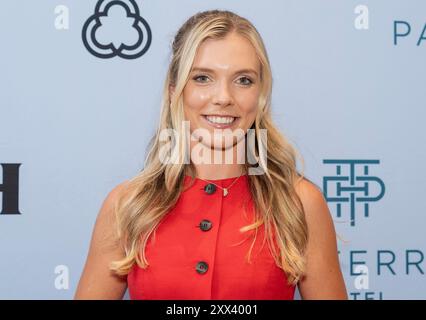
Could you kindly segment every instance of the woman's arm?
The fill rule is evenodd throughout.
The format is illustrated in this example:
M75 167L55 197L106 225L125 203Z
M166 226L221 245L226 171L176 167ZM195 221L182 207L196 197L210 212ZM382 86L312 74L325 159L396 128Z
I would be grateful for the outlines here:
M123 258L125 255L124 249L114 243L115 219L114 213L112 209L120 191L125 183L123 182L112 190L107 196L102 205L95 224L86 263L77 288L74 299L122 299L125 293L127 286L126 278L117 276L113 272L109 270L109 262Z
M300 294L302 299L347 299L347 294L345 285L339 262L337 249L335 228L325 199L321 191L312 183L304 179L296 189L304 208L309 231L309 237L306 254L307 256L307 267L305 277L300 280L298 286Z

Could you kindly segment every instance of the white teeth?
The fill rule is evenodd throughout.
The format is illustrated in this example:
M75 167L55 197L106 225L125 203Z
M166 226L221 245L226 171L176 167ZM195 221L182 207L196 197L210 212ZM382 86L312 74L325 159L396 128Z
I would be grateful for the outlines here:
M213 123L220 124L227 124L231 123L236 119L233 117L226 117L210 116L206 116L207 120L208 120Z

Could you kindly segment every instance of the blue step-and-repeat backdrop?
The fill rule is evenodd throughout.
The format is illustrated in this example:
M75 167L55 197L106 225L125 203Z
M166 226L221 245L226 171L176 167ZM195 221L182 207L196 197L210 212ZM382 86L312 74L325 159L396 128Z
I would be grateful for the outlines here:
M271 62L274 80L272 107L275 122L304 157L307 176L322 188L337 229L340 261L350 299L426 299L426 172L424 168L426 161L426 0L347 0L317 1L313 0L253 1L198 0L124 1L19 0L3 2L0 12L0 299L72 299L85 261L96 216L107 193L119 183L136 175L142 167L148 142L158 123L162 88L171 52L171 42L176 31L187 18L197 12L209 9L228 9L249 19L263 36ZM126 16L125 7L132 8L132 15ZM131 46L117 50L122 43Z

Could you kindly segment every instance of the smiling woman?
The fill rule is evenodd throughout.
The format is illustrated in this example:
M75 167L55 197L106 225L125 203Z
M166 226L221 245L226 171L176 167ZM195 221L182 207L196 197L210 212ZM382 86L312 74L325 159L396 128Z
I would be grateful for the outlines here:
M152 139L144 169L135 177L120 184L109 193L101 209L96 223L86 264L75 297L79 299L96 298L121 298L128 286L131 299L292 299L297 285L303 299L346 299L346 292L337 256L336 235L327 205L320 190L296 170L296 151L274 125L270 112L271 102L272 78L269 60L261 37L256 29L248 20L228 11L213 10L198 13L186 21L175 36L171 61L164 86L161 118L156 135ZM170 129L183 133L175 139L189 142L184 144L161 140L163 132ZM163 143L170 143L174 163L161 161L160 153ZM250 130L254 131L255 143L249 148L238 148L246 139ZM216 161L230 150L233 157L227 161ZM201 163L194 158L203 153L210 155ZM189 138L182 129L185 123L189 124ZM189 155L191 161L186 164L184 160ZM234 135L239 131L247 134Z

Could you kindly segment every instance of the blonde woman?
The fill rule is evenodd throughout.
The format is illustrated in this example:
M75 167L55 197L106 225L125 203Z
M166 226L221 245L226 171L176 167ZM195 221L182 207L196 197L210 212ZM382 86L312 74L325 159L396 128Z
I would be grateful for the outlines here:
M86 263L75 295L75 299L121 299L128 288L131 299L292 299L297 286L303 299L348 299L338 260L335 230L328 208L320 189L296 170L296 151L278 131L271 118L271 98L272 80L270 64L261 36L248 20L228 11L213 10L198 13L186 21L178 31L172 44L172 57L165 82L160 123L151 143L144 169L135 177L116 186L105 199L96 222Z

